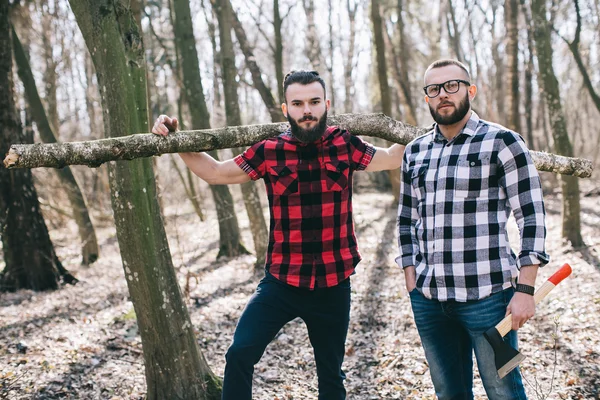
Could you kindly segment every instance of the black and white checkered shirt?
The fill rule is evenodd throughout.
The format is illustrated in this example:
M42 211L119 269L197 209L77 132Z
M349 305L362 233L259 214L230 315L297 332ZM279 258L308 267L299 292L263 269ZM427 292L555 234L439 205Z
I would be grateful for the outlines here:
M416 266L417 288L426 297L442 301L453 300L457 301L478 300L507 288L513 283L521 266L547 263L549 259L545 251L545 213L539 176L523 140L519 135L501 126L480 119L474 111L463 130L451 141L447 141L437 127L408 144L404 154L398 218L398 239L400 254L395 260L400 267ZM521 250L517 258L510 246L505 226L512 210L521 234Z

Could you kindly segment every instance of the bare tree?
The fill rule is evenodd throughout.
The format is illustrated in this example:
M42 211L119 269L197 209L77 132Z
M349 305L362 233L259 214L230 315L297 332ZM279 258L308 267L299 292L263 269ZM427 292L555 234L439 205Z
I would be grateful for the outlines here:
M181 59L183 86L186 101L190 110L192 125L197 129L210 128L210 118L204 96L195 41L189 4L188 0L174 0L174 26L175 38ZM220 238L220 249L217 257L226 256L235 256L249 253L242 244L238 221L233 206L233 199L227 185L210 185L218 215ZM208 152L213 158L218 159L217 151Z
M518 19L519 11L518 0L505 0L504 13L504 17L506 29L506 52L508 69L507 70L507 78L509 90L507 100L508 115L507 126L517 132L521 132L520 113L519 108L520 102L519 67L518 57L519 53L519 38Z
M550 24L546 18L547 8L544 0L532 0L531 7L533 21L535 42L542 90L548 106L550 118L550 123L554 139L555 151L559 154L567 156L573 156L573 149L567 132L565 116L562 107L559 88L552 62L553 53L551 41L551 33ZM579 184L576 177L566 176L561 176L561 184L563 200L562 215L562 237L570 241L572 245L576 247L584 245L581 234L580 213L580 201Z
M10 171L0 165L0 230L5 266L0 273L0 291L23 289L42 290L57 289L61 280L67 283L76 283L76 279L66 271L57 257L41 212L36 191L30 170ZM0 136L0 154L6 154L11 143L33 143L32 131L27 136L21 126L16 108L12 66L13 61L12 53L11 30L9 20L9 0L0 0L0 125L2 129Z
M237 71L235 63L235 57L231 35L231 28L235 19L229 0L213 0L213 6L218 18L221 60L221 68L223 76L223 86L224 90L227 125L232 126L238 126L242 124L239 106L239 100L237 91L238 87L236 81ZM242 192L246 210L248 216L257 258L256 266L262 268L265 262L268 244L268 232L257 188L256 183L251 181L241 185ZM241 148L233 148L233 155L242 154Z
M66 167L56 171L65 189L73 210L73 216L78 227L80 236L82 243L82 263L85 265L91 264L97 260L99 253L99 249L96 236L93 225L90 218L85 198L70 168ZM47 116L38 92L29 61L21 43L14 29L12 35L14 52L19 76L23 84L27 101L29 105L33 119L36 123L41 139L46 143L56 143L57 141L53 128Z

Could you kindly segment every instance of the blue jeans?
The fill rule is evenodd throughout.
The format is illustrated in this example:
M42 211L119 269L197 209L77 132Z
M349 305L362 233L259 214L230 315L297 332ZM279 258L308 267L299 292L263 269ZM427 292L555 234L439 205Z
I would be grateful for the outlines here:
M415 320L429 366L432 380L439 400L473 400L473 350L487 396L491 400L526 399L519 369L515 369L501 380L498 375L492 348L483 335L486 330L495 325L504 318L507 306L514 293L513 289L508 289L478 301L458 302L453 301L441 302L426 298L416 289L410 292L410 297ZM518 343L516 331L510 331L503 340L517 350Z
M254 295L250 299L239 320L234 335L233 342L227 352L222 395L222 400L252 400L252 378L255 364L260 360L267 346L283 326L294 318L299 317L305 322L314 353L318 379L319 400L345 400L346 394L343 383L345 376L341 368L345 352L345 344L349 322L351 288L349 278L333 288L322 288L311 290L298 288L285 284L267 273L266 277L261 280Z

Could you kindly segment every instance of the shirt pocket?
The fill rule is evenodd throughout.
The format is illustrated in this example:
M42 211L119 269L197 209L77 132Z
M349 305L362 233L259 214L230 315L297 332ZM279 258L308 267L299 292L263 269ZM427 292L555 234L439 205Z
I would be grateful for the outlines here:
M411 184L413 188L415 195L419 202L422 202L424 199L426 191L426 177L429 166L429 164L421 164L414 166L410 172L411 180Z
M269 177L272 189L273 195L289 195L298 192L298 175L296 166L285 166L274 166L269 168Z
M348 163L341 161L332 161L324 164L324 168L322 170L322 176L323 174L322 182L325 186L322 190L333 191L340 191L344 190L348 187L349 173L350 168Z
M489 182L493 172L489 156L480 156L477 154L459 158L456 167L454 193L457 198L467 198L471 199L487 197L489 192Z

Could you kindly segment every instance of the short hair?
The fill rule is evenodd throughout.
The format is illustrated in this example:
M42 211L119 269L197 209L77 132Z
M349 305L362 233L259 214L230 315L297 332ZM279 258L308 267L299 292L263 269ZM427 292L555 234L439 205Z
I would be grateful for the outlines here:
M283 83L284 101L287 102L286 96L287 88L292 84L298 83L302 85L306 85L310 84L314 82L319 82L324 90L324 94L326 94L326 88L324 80L322 79L317 71L299 70L293 70L286 74Z
M462 69L466 74L470 82L471 78L471 77L468 69L465 64L459 61L452 59L442 59L435 61L431 64L429 66L425 72L424 77L425 80L425 77L429 71L436 68L440 68L453 65L458 67Z

